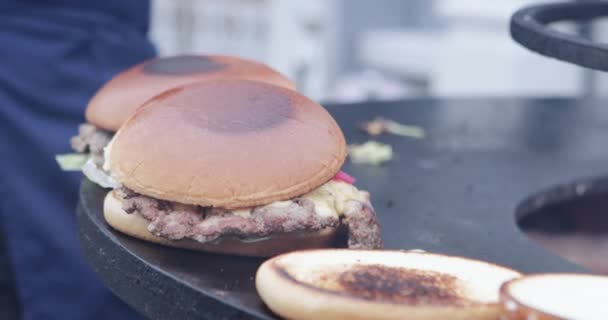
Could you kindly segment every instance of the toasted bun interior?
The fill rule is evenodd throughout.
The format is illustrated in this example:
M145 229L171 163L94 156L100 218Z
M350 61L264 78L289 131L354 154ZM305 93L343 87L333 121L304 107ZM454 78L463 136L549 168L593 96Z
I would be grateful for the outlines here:
M229 208L251 207L288 199L307 193L333 178L340 169L346 157L345 139L338 125L324 108L294 91L258 82L239 80L220 80L192 84L158 96L132 116L114 137L107 160L112 177L132 190L155 198L188 204Z
M87 121L99 127L113 132L117 131L120 127L137 108L161 92L194 82L229 78L254 80L292 89L295 88L294 84L278 72L263 64L253 61L230 56L212 55L179 55L152 59L135 66L117 75L100 89L88 104L85 114Z
M138 213L128 214L122 209L121 202L113 190L106 195L104 202L104 217L108 224L115 229L130 236L146 241L166 246L192 250L245 256L268 257L293 250L331 247L336 245L336 229L328 228L315 232L280 234L261 240L253 241L244 241L232 238L226 238L219 242L203 244L193 240L184 240L174 241L153 235L147 228L149 222Z
M576 319L593 320L608 319L608 304L606 300L608 293L608 277L577 274L540 274L527 276L507 282L501 287L501 299L505 312L505 319L519 320L536 319L542 320L553 319Z
M287 319L484 319L496 320L499 314L498 289L503 282L521 276L516 271L480 261L428 253L395 251L376 251L329 249L287 253L266 261L259 269L256 276L256 287L260 296L272 311Z

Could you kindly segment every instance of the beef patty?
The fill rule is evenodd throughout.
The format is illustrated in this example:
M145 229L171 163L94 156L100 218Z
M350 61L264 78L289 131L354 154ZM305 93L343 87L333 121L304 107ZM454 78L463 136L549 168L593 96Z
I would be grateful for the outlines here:
M70 143L73 150L79 153L89 153L94 164L100 168L103 166L104 160L104 149L112 138L113 134L110 132L100 129L89 123L84 123L79 126L79 134L71 138Z
M123 187L117 190L118 194L122 200L123 209L129 214L138 213L150 222L147 229L154 235L172 240L191 239L204 243L211 242L225 236L229 236L245 239L257 239L267 237L274 234L304 231L316 231L329 227L336 227L342 223L348 228L348 248L375 249L382 247L381 231L374 211L371 205L362 201L350 200L346 203L343 218L336 215L321 215L315 209L315 204L311 199L301 198L278 202L245 210L232 210L183 204L155 199L137 193L129 189Z

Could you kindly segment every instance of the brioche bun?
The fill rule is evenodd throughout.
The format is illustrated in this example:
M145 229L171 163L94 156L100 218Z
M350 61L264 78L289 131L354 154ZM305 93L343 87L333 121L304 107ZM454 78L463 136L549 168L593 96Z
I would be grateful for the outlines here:
M117 75L103 86L90 101L85 112L85 116L88 122L100 128L113 132L117 131L120 127L137 108L156 95L164 91L193 82L229 78L246 79L264 82L288 88L294 88L294 84L278 72L263 64L249 60L229 56L213 55L181 55L168 57L152 59L137 65Z
M289 199L307 193L333 178L343 165L346 155L345 139L338 125L325 109L307 98L292 90L260 82L227 79L195 83L161 94L139 109L116 134L106 153L106 164L113 178L135 192L158 199L193 205L220 207L230 209L252 207Z

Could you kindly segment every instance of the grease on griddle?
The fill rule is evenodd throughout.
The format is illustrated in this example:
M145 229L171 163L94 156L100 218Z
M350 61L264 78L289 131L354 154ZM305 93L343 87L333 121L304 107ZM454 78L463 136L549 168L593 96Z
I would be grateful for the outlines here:
M388 200L386 203L386 207L388 208L392 208L395 204L393 200Z

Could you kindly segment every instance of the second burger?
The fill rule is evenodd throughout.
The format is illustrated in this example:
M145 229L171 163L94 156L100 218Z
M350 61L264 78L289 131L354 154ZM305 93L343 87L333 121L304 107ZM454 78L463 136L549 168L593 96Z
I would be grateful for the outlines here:
M103 150L111 139L113 134L135 111L141 105L158 94L167 90L195 82L222 79L245 79L268 83L288 88L294 88L294 84L281 74L266 65L253 61L232 56L210 55L177 55L148 60L130 68L116 75L109 81L92 97L85 111L86 122L79 126L79 133L70 140L72 147L78 154L80 159L89 157L82 169L83 173L92 181L104 187L110 188L116 184L101 168L103 164Z

